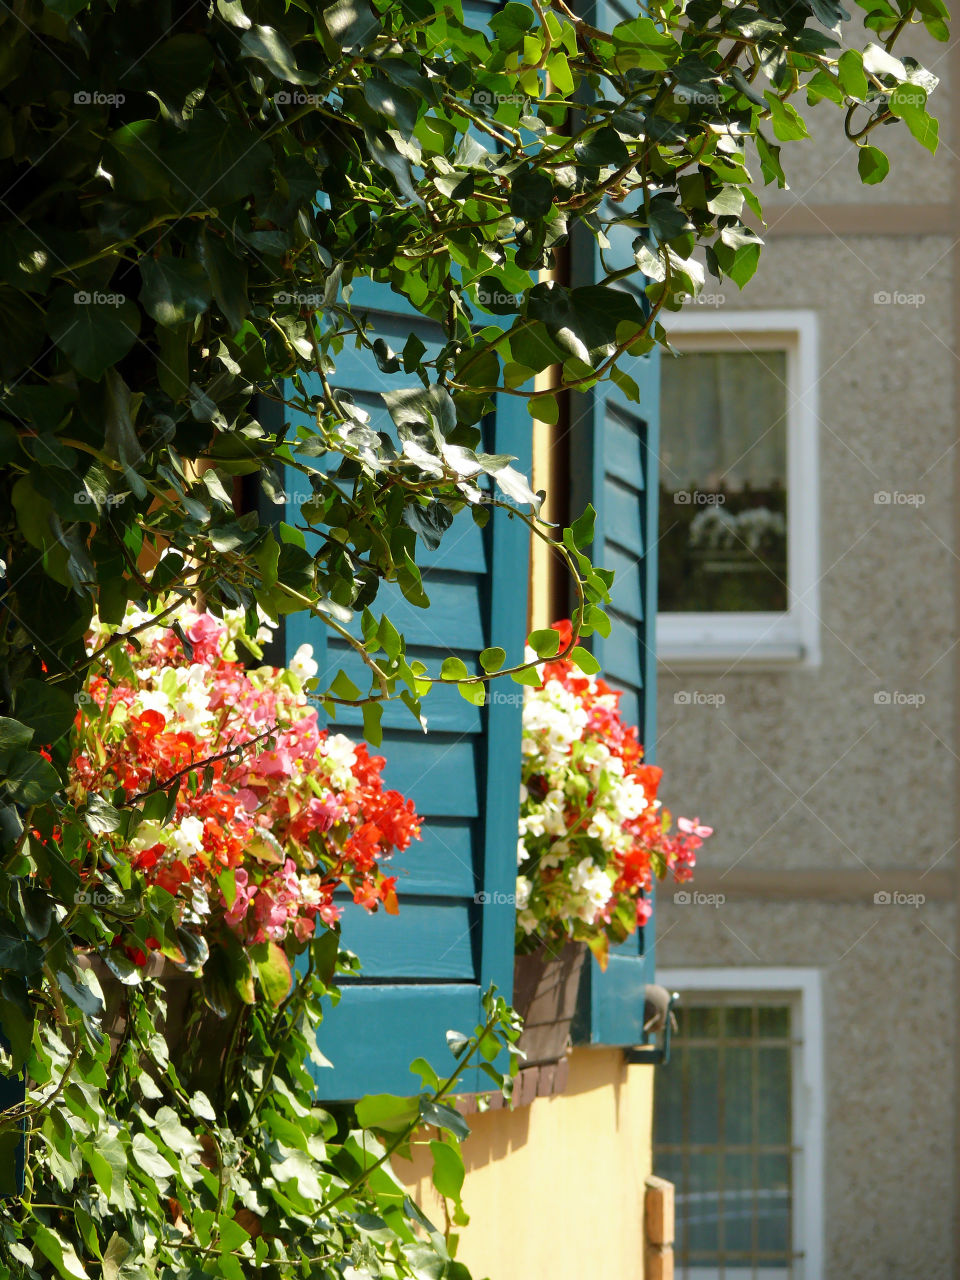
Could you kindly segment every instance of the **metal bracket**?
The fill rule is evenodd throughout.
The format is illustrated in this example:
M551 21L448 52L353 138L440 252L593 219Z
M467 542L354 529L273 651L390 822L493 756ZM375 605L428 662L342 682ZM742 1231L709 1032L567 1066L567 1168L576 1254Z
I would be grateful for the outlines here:
M662 1045L658 1046L655 1035L645 1038L642 1045L628 1047L624 1049L624 1059L629 1064L664 1065L670 1062L672 1033L674 1021L674 1005L679 999L678 992L672 992L668 1003L663 1031Z

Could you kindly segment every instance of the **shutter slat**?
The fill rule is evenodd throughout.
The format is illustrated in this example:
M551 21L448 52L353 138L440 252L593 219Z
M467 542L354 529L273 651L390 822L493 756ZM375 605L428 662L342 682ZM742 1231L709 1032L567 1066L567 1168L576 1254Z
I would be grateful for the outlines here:
M364 979L417 979L421 980L458 979L476 981L477 975L472 938L477 912L473 901L422 900L405 898L399 915L391 917L380 911L372 916L348 903L342 922L343 945L361 957Z

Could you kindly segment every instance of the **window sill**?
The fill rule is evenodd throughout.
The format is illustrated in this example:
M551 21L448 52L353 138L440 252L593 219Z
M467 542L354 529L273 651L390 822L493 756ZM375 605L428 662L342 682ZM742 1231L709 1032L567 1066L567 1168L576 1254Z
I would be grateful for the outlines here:
M658 651L658 670L666 675L680 667L684 670L724 671L730 668L738 670L778 670L815 667L819 663L802 643L756 644L745 642L739 645L730 643L677 645L668 647L661 645Z

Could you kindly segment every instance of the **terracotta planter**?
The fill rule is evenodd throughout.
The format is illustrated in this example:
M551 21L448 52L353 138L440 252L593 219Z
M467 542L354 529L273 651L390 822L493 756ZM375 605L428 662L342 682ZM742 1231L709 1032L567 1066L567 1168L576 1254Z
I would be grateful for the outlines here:
M587 950L585 943L569 942L558 952L541 948L532 954L515 956L513 1005L524 1018L525 1025L519 1044L526 1054L525 1068L564 1061L570 1042L570 1029L576 1006L582 970Z
M159 953L153 952L143 969L144 976L159 979L164 991L166 1011L161 1027L171 1060L195 1088L202 1088L208 1092L219 1083L222 1066L232 1040L235 1022L242 1013L239 1009L226 1018L220 1018L202 1002L199 980L191 973L181 970ZM110 1040L112 1056L118 1051L125 1035L128 1017L127 989L100 959L84 957L80 960L93 970L104 994L105 1008L101 1026Z

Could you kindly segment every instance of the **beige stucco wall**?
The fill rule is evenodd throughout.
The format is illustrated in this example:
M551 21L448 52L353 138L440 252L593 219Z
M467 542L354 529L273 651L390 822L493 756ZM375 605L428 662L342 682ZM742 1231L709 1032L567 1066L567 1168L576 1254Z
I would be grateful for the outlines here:
M462 1147L467 1173L462 1199L472 1221L462 1231L458 1254L478 1280L579 1280L595 1271L617 1280L643 1280L643 1185L650 1171L652 1067L625 1065L620 1050L578 1049L571 1054L568 1086L562 1094L514 1110L489 1112L468 1117L472 1132ZM429 1158L420 1155L413 1162L395 1161L393 1170L435 1211L436 1199L429 1182Z
M663 791L667 806L697 812L717 830L700 855L713 892L729 890L722 905L674 905L670 890L660 895L657 957L659 966L818 967L824 987L826 1271L818 1280L950 1280L955 1271L954 1073L958 942L948 873L956 866L956 582L956 369L954 237L824 235L770 238L758 275L743 294L724 284L724 310L812 308L819 316L819 404L822 664L814 669L709 671L675 667L660 669L658 762L666 769ZM921 906L875 903L873 894L891 888L895 871L931 893ZM736 892L737 876L781 873L782 901ZM926 160L905 166L914 188L859 194L864 199L924 199ZM824 873L822 900L789 900L789 874ZM826 875L840 869L860 876L851 901L833 901ZM876 490L922 493L923 506L877 506ZM921 706L876 705L873 694L882 690L923 694ZM723 694L722 706L676 704L680 689ZM882 290L924 295L917 306L874 304L873 293ZM939 157L938 193L950 178L951 156Z
M948 240L865 237L772 240L763 251L760 273L743 293L724 285L725 309L811 309L819 316L819 403L822 662L818 669L756 670L744 663L720 673L660 665L658 755L665 769L664 799L698 807L718 828L702 855L712 867L773 868L931 866L956 839L949 807L955 762L951 755L953 670L949 655L956 634L952 603L957 560L953 549L954 367ZM873 694L882 690L921 693L924 706L877 706ZM922 507L875 505L874 493L883 490L923 494ZM875 289L924 295L920 307L873 304ZM679 690L723 693L723 706L675 703Z

